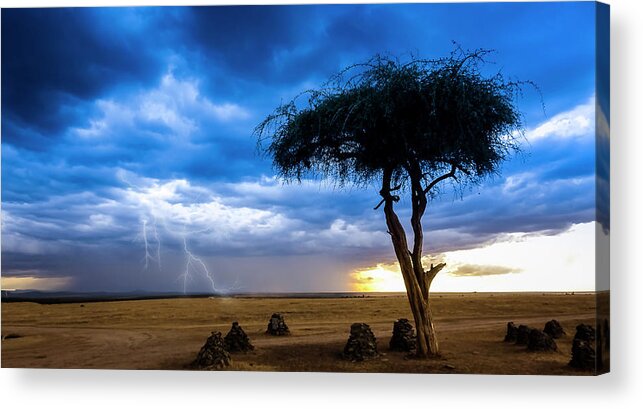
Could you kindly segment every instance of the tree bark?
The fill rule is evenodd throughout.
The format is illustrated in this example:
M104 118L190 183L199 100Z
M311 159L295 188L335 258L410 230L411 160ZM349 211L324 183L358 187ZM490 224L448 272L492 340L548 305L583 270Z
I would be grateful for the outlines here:
M415 180L415 169L410 172L412 177L413 207L413 212L411 220L414 236L413 251L409 250L405 231L394 210L393 203L399 198L391 195L391 186L392 170L384 170L382 189L380 193L384 202L384 211L388 229L404 281L411 310L414 318L417 335L416 353L418 357L425 358L439 355L439 347L433 323L431 306L429 300L429 290L434 277L445 265L440 264L425 272L422 265L422 255L423 237L421 219L426 208L426 192L422 189L419 179Z

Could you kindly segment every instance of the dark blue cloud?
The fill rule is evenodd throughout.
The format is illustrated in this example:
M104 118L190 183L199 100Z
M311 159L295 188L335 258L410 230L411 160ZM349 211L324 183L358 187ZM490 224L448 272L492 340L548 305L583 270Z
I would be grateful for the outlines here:
M338 189L326 181L284 186L272 179L271 160L258 154L253 127L279 103L320 84L341 68L383 52L406 58L410 53L431 59L449 54L455 41L465 48L495 48L486 73L502 72L512 78L532 80L540 86L546 109L543 113L540 94L527 87L518 102L530 129L585 102L595 91L594 3L483 3L479 4L356 5L161 8L11 9L2 12L2 119L3 275L37 271L42 276L73 275L76 288L121 289L144 287L174 289L184 264L186 244L230 283L237 273L244 275L249 289L269 288L272 281L289 277L278 260L289 265L288 272L302 270L296 288L320 288L318 276L332 268L352 268L392 256L381 212L371 210L378 201L377 187ZM594 138L588 134L529 141L524 152L505 165L500 176L473 187L452 191L448 185L430 207L426 219L428 251L442 251L478 246L501 234L515 232L558 233L571 225L595 220L596 190L593 180L597 167L604 170L604 161L596 163ZM155 224L165 256L155 271L143 268L143 232L142 227ZM401 218L408 220L408 201L399 202ZM252 269L261 269L266 277L252 279ZM150 248L159 244L149 235Z
M114 87L133 82L144 85L152 81L160 68L158 61L165 51L149 47L155 43L154 25L147 20L153 20L157 12L132 9L79 9L59 8L55 9L5 9L2 15L2 89L3 117L37 131L50 138L71 124L81 121L88 113L82 101L89 101ZM5 141L35 147L31 140L19 137L5 128L3 120L3 133ZM172 13L163 13L164 20Z

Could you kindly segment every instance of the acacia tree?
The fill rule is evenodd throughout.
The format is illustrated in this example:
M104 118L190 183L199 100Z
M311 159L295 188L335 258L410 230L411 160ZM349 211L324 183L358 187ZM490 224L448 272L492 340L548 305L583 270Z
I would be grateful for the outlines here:
M429 292L432 281L445 264L440 263L425 270L423 263L423 235L422 220L429 200L435 196L441 183L448 179L458 184L478 182L490 174L497 172L499 165L517 146L514 136L522 133L520 115L514 104L518 83L505 80L501 74L485 77L479 69L487 50L468 52L457 50L448 57L436 60L411 59L405 63L387 56L377 56L365 63L351 66L337 74L318 90L307 91L288 103L282 104L255 129L261 148L272 157L275 168L283 179L300 181L305 176L315 174L335 180L341 187L348 183L366 186L376 182L381 199L375 210L382 206L388 229L404 281L417 332L417 355L421 357L436 356L439 350L433 322ZM400 192L410 193L411 210L412 246L395 211ZM302 95L309 97L302 103Z

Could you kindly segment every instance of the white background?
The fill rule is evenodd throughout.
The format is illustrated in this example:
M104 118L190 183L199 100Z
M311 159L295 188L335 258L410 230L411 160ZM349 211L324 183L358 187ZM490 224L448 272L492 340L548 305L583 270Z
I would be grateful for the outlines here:
M137 406L148 408L179 408L196 405L213 408L228 405L236 407L307 407L352 406L361 408L380 407L500 408L505 407L533 408L544 407L614 408L632 404L640 405L643 400L643 380L636 378L643 368L642 302L642 272L637 257L642 249L640 235L643 230L641 213L643 138L639 130L643 115L640 101L643 96L641 73L643 69L643 25L642 2L627 0L612 0L611 5L612 82L611 119L611 204L612 338L611 359L612 373L601 377L425 375L268 373L72 370L34 370L0 369L0 403L4 408L27 407L53 408L60 407L71 408L78 407L109 408ZM217 4L213 1L144 0L125 1L89 1L93 5ZM82 1L0 1L2 7L89 5ZM268 4L276 2L234 0L218 4Z

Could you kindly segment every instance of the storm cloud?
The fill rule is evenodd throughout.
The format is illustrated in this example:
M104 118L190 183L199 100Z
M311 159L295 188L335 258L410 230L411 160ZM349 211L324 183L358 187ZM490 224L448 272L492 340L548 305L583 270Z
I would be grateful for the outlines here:
M430 205L425 219L426 251L433 253L472 248L493 242L498 236L515 232L552 235L562 232L574 224L596 221L596 189L593 4L577 3L523 4L343 5L311 6L4 9L2 17L2 277L54 278L76 290L168 290L311 291L346 290L351 270L393 260L382 212L372 210L379 200L376 186L339 188L330 180L307 179L298 184L275 179L270 159L259 153L252 129L281 102L322 83L336 71L378 53L431 58L448 55L455 41L467 48L495 48L489 74L501 70L515 78L532 80L541 88L546 110L537 92L526 89L519 103L527 130L522 153L505 163L498 175L475 186L459 187L446 184ZM409 220L409 202L404 197L398 206L401 219ZM495 266L477 266L477 272L504 271Z

